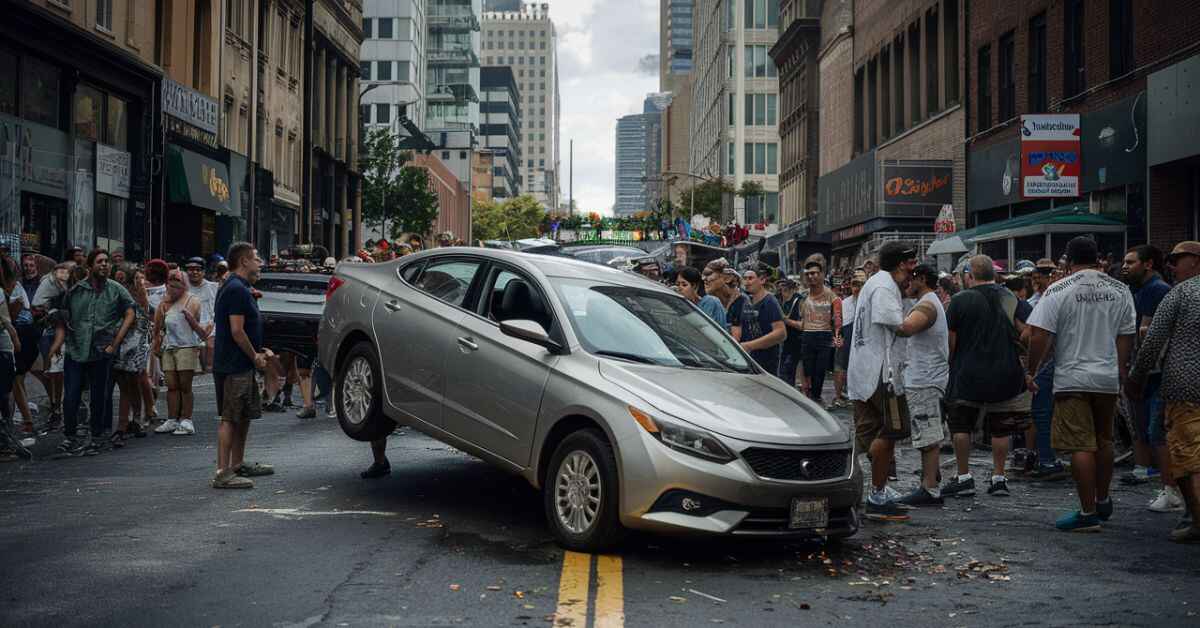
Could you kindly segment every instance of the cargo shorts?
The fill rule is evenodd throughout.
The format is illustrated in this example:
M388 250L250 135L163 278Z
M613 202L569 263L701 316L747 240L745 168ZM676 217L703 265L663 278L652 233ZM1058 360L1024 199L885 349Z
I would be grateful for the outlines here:
M1083 392L1055 393L1053 417L1051 428L1051 444L1054 449L1066 452L1095 452L1105 450L1112 452L1114 423L1117 411L1118 395L1109 393Z
M1177 479L1194 474L1200 474L1200 404L1188 402L1168 402L1166 412L1170 425L1166 440L1173 471Z
M920 450L930 446L940 444L944 437L942 405L942 392L936 388L910 388L906 389L906 397L909 410L911 430L911 440L914 448Z
M260 387L255 372L252 370L233 374L215 374L215 383L220 393L220 400L221 420L233 423L243 423L258 419L262 416L262 403Z

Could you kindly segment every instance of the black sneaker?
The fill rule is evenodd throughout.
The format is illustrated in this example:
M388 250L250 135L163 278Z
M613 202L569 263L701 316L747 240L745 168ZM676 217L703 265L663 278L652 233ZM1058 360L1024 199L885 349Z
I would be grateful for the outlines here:
M910 515L895 503L890 501L882 504L876 504L867 498L866 502L865 515L868 519L880 521L907 521L911 519Z
M973 477L963 481L956 476L940 488L941 492L944 497L967 497L975 495L975 483Z
M940 494L935 497L924 486L918 486L907 495L897 500L897 504L914 507L925 506L940 506L944 504L944 499Z
M993 496L1000 496L1007 497L1011 495L1005 479L995 480L990 481L987 493Z
M1068 476L1068 472L1061 462L1056 461L1051 464L1039 464L1029 475L1030 479L1036 481L1052 481L1063 480Z
M83 456L95 456L103 452L101 441L93 440L85 446L82 452Z
M374 461L371 466L366 470L360 473L360 477L364 479L375 479L390 475L390 464L381 464Z
M56 456L63 457L74 457L82 455L86 444L82 441L75 439L65 438L60 444L56 450Z

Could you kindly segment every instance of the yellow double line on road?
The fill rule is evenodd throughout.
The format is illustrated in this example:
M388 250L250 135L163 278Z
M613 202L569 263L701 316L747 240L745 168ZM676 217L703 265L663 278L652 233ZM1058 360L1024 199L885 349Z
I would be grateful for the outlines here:
M586 554L568 551L564 553L555 618L555 626L570 626L576 628L587 628L590 614L592 617L591 628L622 628L624 623L622 560L619 556ZM594 613L589 613L593 558L595 558L596 578Z

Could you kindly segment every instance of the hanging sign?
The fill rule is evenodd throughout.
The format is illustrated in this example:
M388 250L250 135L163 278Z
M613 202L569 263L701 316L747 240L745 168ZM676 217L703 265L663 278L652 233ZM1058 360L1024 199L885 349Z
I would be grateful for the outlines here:
M1079 195L1079 184L1081 175L1080 124L1080 114L1034 114L1021 116L1021 162L1022 194L1023 198L1074 197Z

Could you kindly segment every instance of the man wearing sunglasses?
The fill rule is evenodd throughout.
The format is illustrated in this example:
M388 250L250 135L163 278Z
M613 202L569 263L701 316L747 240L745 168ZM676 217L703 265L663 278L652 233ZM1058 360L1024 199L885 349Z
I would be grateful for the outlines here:
M1200 242L1186 241L1178 244L1167 258L1167 266L1173 273L1177 283L1159 305L1147 334L1137 354L1126 384L1127 395L1137 400L1145 396L1145 383L1162 355L1162 381L1159 394L1166 405L1167 444L1170 462L1170 468L1187 508L1185 516L1170 534L1171 541L1183 543L1200 543L1200 529L1195 525L1200 519L1200 398L1200 362L1195 357L1200 354Z

